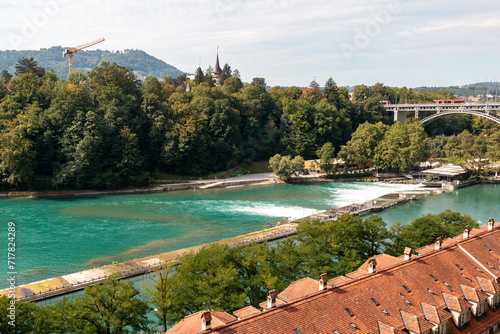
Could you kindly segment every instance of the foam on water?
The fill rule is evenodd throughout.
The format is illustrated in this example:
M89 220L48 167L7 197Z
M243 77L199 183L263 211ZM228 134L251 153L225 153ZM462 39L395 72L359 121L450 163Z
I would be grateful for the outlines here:
M389 194L417 189L422 187L422 185L402 184L395 184L375 183L367 185L366 183L350 183L348 188L331 188L332 199L337 208L355 203L360 203L372 200L379 197Z
M258 215L269 217L284 217L292 219L296 219L311 215L319 212L322 210L293 206L285 206L275 205L267 203L261 202L255 203L236 204L227 208L234 212L249 214Z

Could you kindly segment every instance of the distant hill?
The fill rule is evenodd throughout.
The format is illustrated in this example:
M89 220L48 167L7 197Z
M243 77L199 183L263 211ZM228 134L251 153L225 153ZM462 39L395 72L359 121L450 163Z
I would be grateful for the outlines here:
M75 53L73 62L74 70L86 73L98 66L103 62L117 63L119 65L131 67L137 75L141 77L154 76L160 79L163 79L168 76L176 77L185 73L171 65L140 50L127 50L114 52L102 50L94 50L90 51L82 50ZM59 46L55 46L48 49L15 51L15 50L0 51L0 71L6 69L12 74L14 74L16 61L23 57L32 57L43 67L47 70L52 70L57 74L59 78L65 79L68 75L68 60L62 54L65 48Z
M490 94L495 95L496 91L500 89L500 82L482 82L478 83L459 86L437 87L417 87L412 90L419 92L429 91L434 92L438 92L442 90L452 92L456 96L473 96Z

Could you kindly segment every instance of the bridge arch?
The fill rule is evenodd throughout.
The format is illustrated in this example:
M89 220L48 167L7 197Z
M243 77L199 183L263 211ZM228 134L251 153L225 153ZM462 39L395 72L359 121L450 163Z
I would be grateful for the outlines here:
M425 127L425 126L442 117L455 114L469 114L478 116L486 118L500 124L500 117L497 116L493 114L488 114L484 112L471 110L445 110L447 111L442 111L438 113L431 115L420 120L423 126Z

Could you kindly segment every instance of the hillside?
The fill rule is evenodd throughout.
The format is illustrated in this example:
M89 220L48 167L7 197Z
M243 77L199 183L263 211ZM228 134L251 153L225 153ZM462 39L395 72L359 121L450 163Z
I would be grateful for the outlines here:
M500 82L481 82L478 83L460 86L436 87L417 87L413 89L414 91L421 92L429 91L432 92L447 91L451 92L456 96L470 96L483 95L490 94L495 95L496 91L500 88Z
M156 77L162 79L168 76L176 77L185 73L171 65L140 50L127 50L114 52L102 50L94 50L90 51L82 50L74 54L74 70L85 73L96 67L103 62L117 63L119 65L131 67L136 74L142 77L151 75ZM7 69L12 75L15 71L14 67L18 59L25 57L34 57L38 64L48 70L52 70L57 74L59 78L66 78L68 74L68 60L61 55L65 48L59 46L55 46L48 49L15 51L15 50L0 51L0 70Z

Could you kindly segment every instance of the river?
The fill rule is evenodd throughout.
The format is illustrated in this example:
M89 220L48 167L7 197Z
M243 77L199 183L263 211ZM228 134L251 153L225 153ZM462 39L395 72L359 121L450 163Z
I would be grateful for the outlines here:
M5 228L5 237L0 240L1 249L7 249L7 222L11 221L16 224L16 261L18 285L75 272L116 262L124 261L222 239L266 228L269 224L286 217L297 218L334 207L366 201L389 193L413 189L415 185L407 185L376 183L317 183L313 184L260 186L207 190L194 190L159 193L49 199L33 199L21 198L0 200L1 223ZM500 211L497 204L500 198L500 185L477 185L410 203L379 213L389 225L397 221L406 223L423 214L441 212L447 208L469 214L483 223L492 217L500 217ZM8 271L2 268L0 272L5 278ZM8 285L2 279L0 289Z

